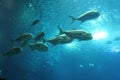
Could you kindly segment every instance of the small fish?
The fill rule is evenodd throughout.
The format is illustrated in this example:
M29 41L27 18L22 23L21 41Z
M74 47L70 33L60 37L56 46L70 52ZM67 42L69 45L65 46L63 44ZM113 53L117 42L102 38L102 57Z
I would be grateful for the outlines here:
M69 16L72 20L71 24L76 20L83 22L82 23L88 20L94 19L100 16L100 14L98 10L91 10L89 11L88 11L82 14L77 18L73 17L74 16Z
M116 41L119 41L120 39L120 37L116 37L116 38L112 40Z
M34 26L40 22L40 21L41 20L37 19L33 21L31 25L32 26Z
M12 55L17 55L23 52L22 48L20 47L14 47L12 48L8 51L5 53L3 53L3 56L8 56L8 57Z
M43 40L43 39L45 35L45 33L44 32L40 32L34 39L36 43L38 40Z
M28 30L32 29L33 27L33 26L37 25L40 21L41 20L37 19L35 20L34 20L30 26L29 25Z
M105 43L107 44L111 44L113 41L110 40Z

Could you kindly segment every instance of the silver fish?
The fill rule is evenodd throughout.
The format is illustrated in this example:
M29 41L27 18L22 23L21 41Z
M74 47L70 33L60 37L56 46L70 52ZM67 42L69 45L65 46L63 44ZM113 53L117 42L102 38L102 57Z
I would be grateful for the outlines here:
M59 36L61 34L65 34L71 38L73 39L77 39L81 41L82 40L91 40L92 38L92 34L88 32L81 30L72 30L64 31L59 27L58 26L59 30L59 33L60 31Z
M34 50L45 52L48 51L48 46L46 44L39 42L35 42L37 43L30 43L29 42L28 47L30 47L32 52Z
M70 23L72 23L76 20L83 22L82 23L88 20L94 19L100 16L100 14L98 10L91 10L89 11L88 11L82 14L78 17L76 18L72 16L68 16L72 19L72 22Z
M25 46L29 40L31 40L33 37L34 36L30 33L24 33L20 35L15 39L10 41L13 43L14 42L18 42L18 43L22 42L21 47Z
M74 40L66 35L59 35L51 39L47 40L47 42L49 42L54 45L54 46L58 44L62 44L69 43L73 41Z

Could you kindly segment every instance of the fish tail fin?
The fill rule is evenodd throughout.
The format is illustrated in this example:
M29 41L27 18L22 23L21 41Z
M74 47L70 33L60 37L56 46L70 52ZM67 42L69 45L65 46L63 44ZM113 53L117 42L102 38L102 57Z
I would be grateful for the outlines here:
M20 47L24 47L29 43L26 41L24 42L20 45Z
M57 26L59 30L59 35L63 34L65 32L59 27L61 26Z
M7 56L9 59L10 55L7 54L3 51L1 51L3 57Z
M35 38L34 43L35 43L39 40L37 40Z
M31 45L29 43L27 45L31 50L32 52Z
M43 34L44 34L43 37L41 39L43 42L44 44L46 42L45 35L44 31Z
M72 20L71 24L76 20L73 16L69 16Z
M55 45L57 44L53 44L53 47L57 46Z
M1 50L2 54L3 57L7 56L7 58L10 58L10 55L7 54L2 51Z
M34 51L35 50L34 47L33 48L31 44L27 44L27 46L31 49L29 50Z
M81 21L80 23L84 23L86 21L82 20Z
M30 47L30 44L28 42L27 46Z
M43 40L43 44L48 41L44 38L41 40Z

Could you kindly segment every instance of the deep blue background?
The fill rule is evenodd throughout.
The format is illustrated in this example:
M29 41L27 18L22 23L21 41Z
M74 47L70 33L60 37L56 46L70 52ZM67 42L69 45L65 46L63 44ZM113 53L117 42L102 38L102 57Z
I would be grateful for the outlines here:
M1 52L9 50L12 46L16 46L18 44L14 44L10 43L10 39L12 39L19 35L21 33L26 32L30 32L35 36L38 32L43 31L44 31L46 35L45 34L46 39L49 39L55 36L58 32L57 25L60 25L62 29L66 30L73 29L83 29L92 33L93 34L97 31L106 31L107 35L107 37L102 39L97 40L83 41L80 42L76 40L72 43L71 44L59 45L53 47L51 44L47 43L49 47L49 51L47 52L41 52L35 51L31 52L31 50L27 47L23 48L23 53L19 54L21 55L13 56L9 57L11 58L0 56L0 77L4 77L8 80L120 80L120 45L120 41L114 41L110 44L106 44L107 41L112 40L116 37L120 36L120 15L120 4L119 0L64 0L0 0L0 48ZM92 9L96 9L100 11L100 17L94 20L91 20L81 24L77 21L70 25L71 19L67 16L71 15L76 17L80 15L80 14L84 12ZM40 23L35 26L30 30L28 30L29 25L36 19L40 19ZM90 66L91 63L94 66Z

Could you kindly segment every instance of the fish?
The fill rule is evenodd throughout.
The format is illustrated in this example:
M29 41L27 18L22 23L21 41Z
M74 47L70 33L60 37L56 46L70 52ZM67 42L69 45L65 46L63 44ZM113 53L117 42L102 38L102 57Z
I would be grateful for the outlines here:
M116 38L112 40L114 41L119 41L120 39L120 37L116 37Z
M113 41L110 40L105 43L107 44L111 44Z
M37 25L40 21L41 20L37 19L33 21L31 25L32 26L33 26Z
M34 20L30 26L29 25L28 30L32 29L34 25L35 27L40 21L41 20L37 19L35 20Z
M39 32L39 33L34 39L36 43L38 40L43 40L43 39L45 35L45 33L43 32Z
M73 39L66 35L59 35L55 37L46 41L47 42L49 42L55 46L55 45L62 44L69 43L73 41Z
M72 16L68 16L72 19L71 25L75 20L79 21L83 22L82 23L88 20L94 19L100 16L100 14L98 10L92 10L88 11L82 14L78 17L76 18Z
M72 30L64 31L58 26L59 31L59 35L64 34L65 34L69 37L73 39L78 39L79 41L83 40L83 41L87 40L91 40L92 38L92 34L86 31L82 30Z
M36 50L39 51L44 52L48 51L48 47L45 43L41 42L37 42L35 43L31 43L27 44L28 46L31 50L32 51Z
M20 43L21 42L22 42L21 47L24 47L27 43L29 40L33 39L33 35L30 33L24 33L20 35L15 39L11 39L12 44L14 42Z
M8 56L8 57L12 55L17 55L23 52L23 49L20 47L14 47L12 48L5 53L3 51L3 56Z

